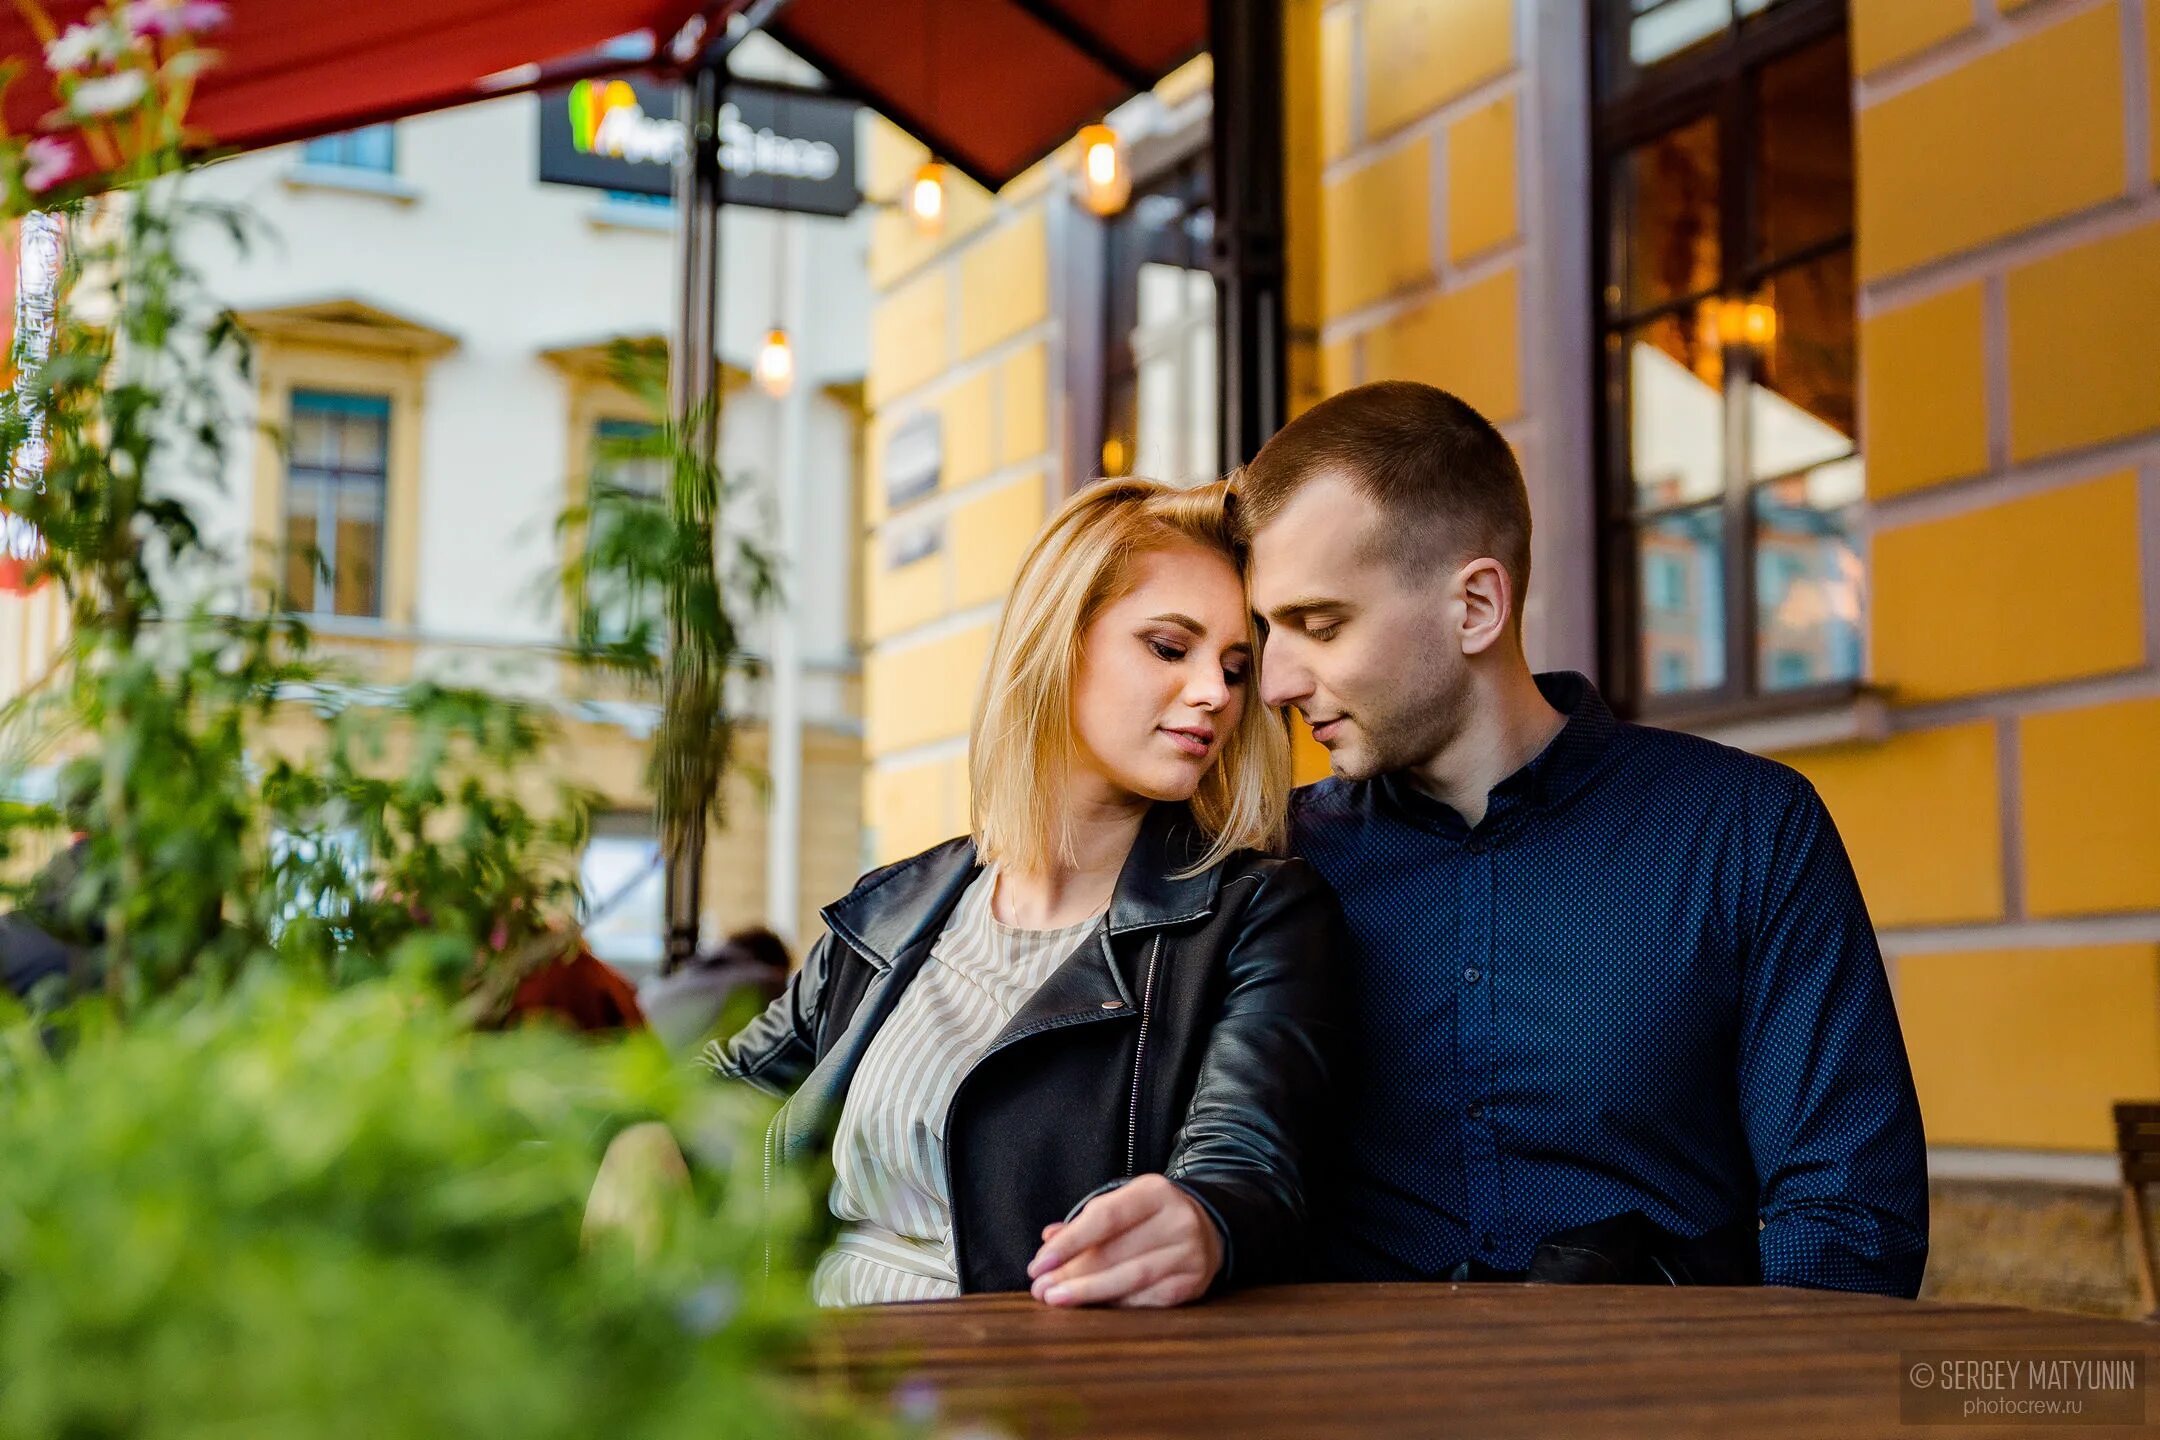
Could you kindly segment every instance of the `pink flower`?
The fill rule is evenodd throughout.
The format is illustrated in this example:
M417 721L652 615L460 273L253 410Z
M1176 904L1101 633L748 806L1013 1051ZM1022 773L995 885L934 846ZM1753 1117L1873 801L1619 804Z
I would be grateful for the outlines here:
M150 37L173 37L200 34L223 25L229 15L224 0L130 0L123 13L126 25L135 35Z
M83 70L93 65L117 63L127 53L131 37L102 18L96 20L72 25L45 47L44 57L48 69L57 74Z
M49 136L30 139L24 149L25 166L22 182L31 193L42 193L74 173L77 161L75 149L66 141Z

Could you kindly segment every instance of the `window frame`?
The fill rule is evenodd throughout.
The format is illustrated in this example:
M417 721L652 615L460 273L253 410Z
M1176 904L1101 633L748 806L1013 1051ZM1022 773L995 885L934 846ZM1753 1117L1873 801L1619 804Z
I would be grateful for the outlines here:
M302 143L301 160L306 166L335 171L348 171L371 175L394 176L398 174L399 149L395 122L384 122L315 137ZM363 134L380 133L384 136L384 163L379 165L360 162L346 155L317 153L317 146L334 148Z
M296 429L299 413L306 401L367 402L368 417L380 420L383 442L378 470L350 471L342 464L329 468L297 465L288 450L285 459L280 558L280 602L283 607L312 619L357 624L382 623L388 607L387 571L393 438L396 415L396 396L374 390L297 385L286 394L286 425ZM373 488L376 500L373 591L376 604L372 613L347 614L337 610L339 532L345 520L341 501L349 489ZM307 605L298 604L299 597L284 592L283 579L291 562L289 528L293 507L295 470L303 467L317 473L314 482L320 492L315 503L315 548L322 561L320 568L311 567L312 597ZM345 407L321 406L326 411Z
M1142 260L1135 263L1128 274L1119 272L1118 231L1128 224L1145 197L1182 178L1187 201L1198 200L1213 214L1216 198L1212 172L1211 131L1206 123L1196 123L1137 142L1131 162L1135 178L1127 206L1100 223L1096 270L1100 286L1096 338L1100 353L1093 368L1093 434L1086 475L1090 478L1107 474L1103 462L1104 448L1111 436L1113 390L1121 383L1130 383L1133 394L1136 451L1141 361L1130 344L1138 328L1138 282ZM1207 243L1200 270L1215 284L1217 312L1210 323L1211 341L1216 347L1216 392L1218 405L1222 370L1219 279L1215 276L1213 241ZM1131 280L1133 325L1120 329L1126 314L1118 299L1122 282ZM1193 327L1182 320L1175 327L1180 338L1188 337ZM1127 460L1120 474L1132 475L1135 457ZM1222 471L1222 457L1217 453L1216 474ZM1209 476L1176 483L1203 483Z
M1623 713L1694 724L1820 709L1850 701L1865 688L1863 634L1862 675L1783 689L1764 689L1757 672L1755 496L1779 477L1749 477L1742 409L1730 397L1747 393L1758 372L1758 359L1746 345L1724 345L1721 369L1725 483L1721 498L1639 510L1631 471L1630 410L1625 352L1615 350L1621 333L1728 298L1752 296L1770 278L1854 248L1857 223L1784 253L1758 258L1751 245L1756 192L1754 79L1765 66L1849 31L1845 0L1786 0L1754 15L1734 14L1722 36L1634 75L1625 91L1612 93L1614 62L1628 17L1615 12L1626 0L1584 0L1590 23L1592 79L1590 114L1592 394L1599 594L1598 647L1606 694ZM1712 288L1623 312L1608 301L1608 291L1620 284L1616 170L1629 151L1706 116L1716 121L1719 166L1718 277ZM1649 694L1642 643L1642 582L1635 543L1645 523L1708 504L1721 506L1719 559L1723 567L1722 674L1719 685L1670 695ZM1853 454L1865 456L1856 432Z

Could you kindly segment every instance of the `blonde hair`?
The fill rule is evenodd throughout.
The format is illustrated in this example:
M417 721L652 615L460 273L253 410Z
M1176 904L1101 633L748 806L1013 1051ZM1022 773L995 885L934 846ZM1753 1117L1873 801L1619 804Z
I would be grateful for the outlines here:
M1076 494L1054 515L1021 563L996 633L970 736L972 834L981 857L1033 874L1075 858L1065 783L1079 754L1072 707L1088 629L1104 608L1132 591L1139 556L1189 543L1219 552L1243 574L1244 551L1233 522L1230 486L1222 481L1187 489L1136 478L1099 481ZM1189 804L1210 846L1186 875L1201 873L1241 847L1278 851L1283 844L1291 761L1283 718L1259 700L1258 653L1247 672L1243 711Z

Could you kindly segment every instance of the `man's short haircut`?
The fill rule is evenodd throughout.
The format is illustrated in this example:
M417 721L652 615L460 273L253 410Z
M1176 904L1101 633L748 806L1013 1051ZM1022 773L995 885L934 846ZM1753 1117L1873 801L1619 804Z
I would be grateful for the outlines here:
M1336 473L1374 503L1383 517L1373 540L1378 554L1409 578L1430 573L1450 560L1489 557L1501 563L1512 583L1517 621L1530 578L1531 513L1523 475L1509 444L1486 418L1453 394L1417 381L1384 381L1359 386L1323 400L1270 438L1236 481L1236 510L1242 532L1248 538L1274 518L1309 480Z

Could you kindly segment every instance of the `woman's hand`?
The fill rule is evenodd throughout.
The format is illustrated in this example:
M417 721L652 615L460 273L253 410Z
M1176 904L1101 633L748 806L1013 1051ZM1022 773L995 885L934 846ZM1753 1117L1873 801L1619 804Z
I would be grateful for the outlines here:
M1222 1240L1211 1217L1191 1195L1159 1174L1147 1174L1089 1201L1069 1223L1055 1223L1043 1229L1044 1243L1028 1267L1033 1297L1054 1306L1108 1303L1131 1307L1170 1307L1204 1295L1222 1266Z

